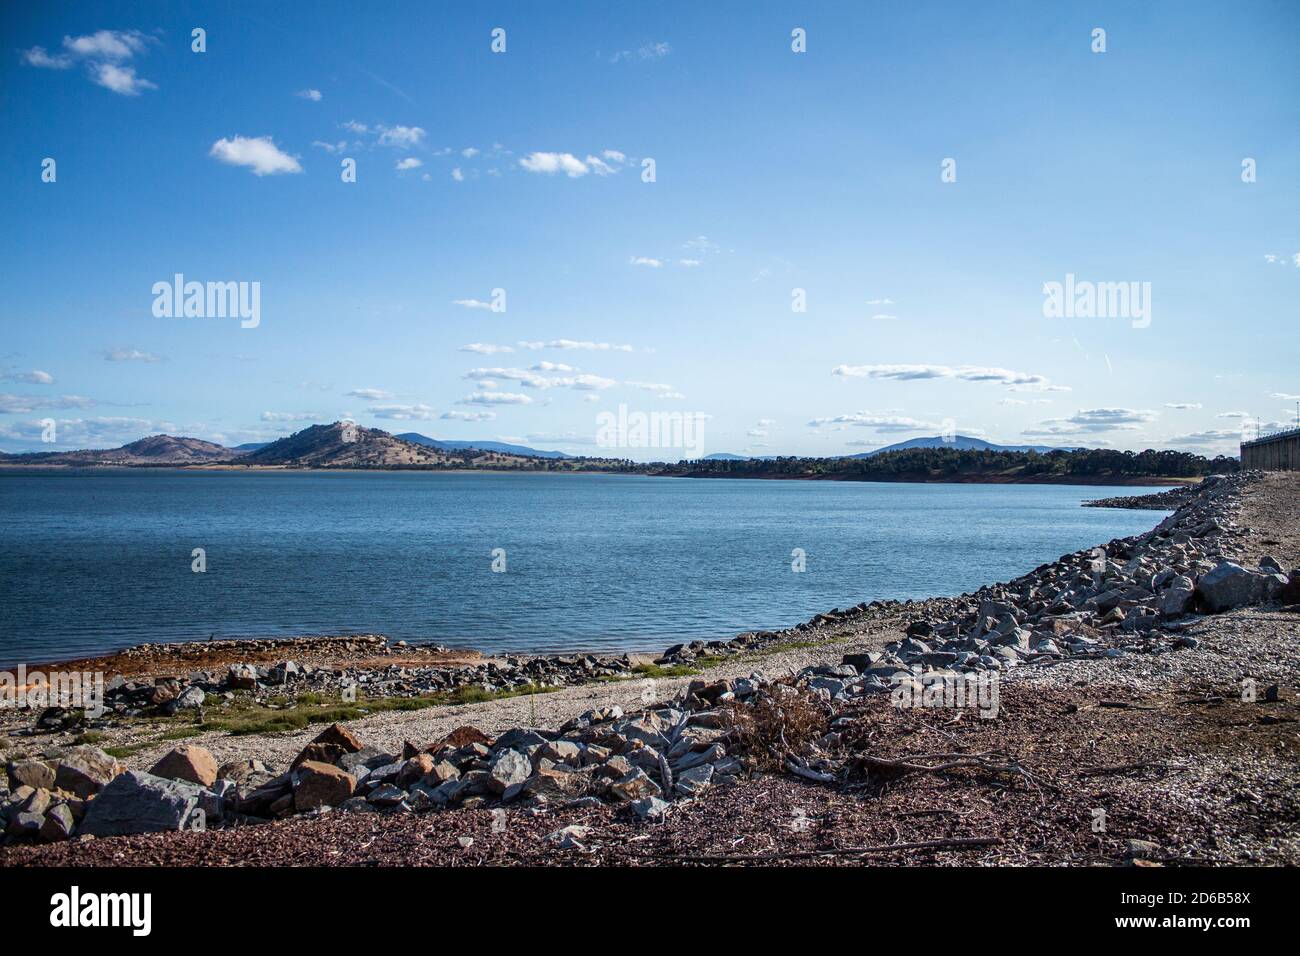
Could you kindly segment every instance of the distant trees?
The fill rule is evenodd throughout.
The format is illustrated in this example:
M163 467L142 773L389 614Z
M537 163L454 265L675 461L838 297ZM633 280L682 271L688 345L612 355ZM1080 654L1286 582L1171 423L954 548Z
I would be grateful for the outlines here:
M1064 480L1072 477L1094 481L1107 478L1187 478L1238 471L1241 465L1237 459L1221 455L1213 459L1180 451L1150 449L1140 452L1099 449L1061 450L1047 453L939 448L912 448L861 458L811 458L785 457L766 460L704 460L645 466L637 470L652 474L706 477L802 478L872 481L921 481L979 479L991 481Z

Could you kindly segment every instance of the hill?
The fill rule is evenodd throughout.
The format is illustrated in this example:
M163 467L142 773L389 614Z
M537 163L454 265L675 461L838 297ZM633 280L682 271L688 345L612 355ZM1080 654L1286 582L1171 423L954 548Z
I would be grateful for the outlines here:
M922 448L989 451L1000 452L1034 452L1045 454L1055 451L1070 451L1075 449L1036 445L1000 445L969 436L955 435L950 441L941 436L915 438L893 444L874 450L844 457L853 458L867 458L891 452Z
M450 451L480 450L525 457L555 459L566 459L575 457L558 451L538 450L525 446L486 440L457 441L433 439L416 432L400 433L394 437L420 445Z
M161 434L146 437L114 449L90 449L61 452L38 452L3 456L4 464L77 466L116 465L153 465L157 466L201 464L226 460L232 456L232 451L224 446L199 439Z

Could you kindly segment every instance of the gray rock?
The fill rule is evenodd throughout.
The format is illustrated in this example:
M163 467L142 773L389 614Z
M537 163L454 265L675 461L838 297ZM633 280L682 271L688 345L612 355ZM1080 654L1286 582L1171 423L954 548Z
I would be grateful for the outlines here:
M487 785L492 792L500 795L513 785L521 783L531 775L532 767L529 758L517 751L508 749L501 752L493 762L488 774Z
M704 764L685 771L678 776L673 789L678 793L688 797L698 796L708 788L714 775L714 767L710 764Z
M6 765L10 791L16 790L20 786L29 786L35 789L41 789L52 790L55 785L55 772L46 762L35 760L25 759L10 762Z
M58 842L69 839L74 829L74 818L70 808L65 804L59 804L47 810L39 830L39 838L46 842Z
M1184 575L1177 575L1171 579L1168 588L1159 595L1159 607L1160 613L1169 618L1182 616L1191 610L1195 591L1195 585L1192 579Z
M121 765L112 757L99 748L89 745L82 745L71 748L59 757L55 770L55 781L56 787L84 799L99 791L121 772Z
M634 801L630 804L637 818L643 820L662 820L670 805L662 799L656 796L650 796Z
M129 771L114 777L88 805L79 832L100 837L151 832L178 831L185 828L194 809L199 805L201 788L192 784L168 780L138 771Z
M1195 590L1207 608L1214 614L1237 607L1257 604L1269 599L1271 583L1276 584L1276 576L1249 570L1233 562L1224 560L1197 580Z

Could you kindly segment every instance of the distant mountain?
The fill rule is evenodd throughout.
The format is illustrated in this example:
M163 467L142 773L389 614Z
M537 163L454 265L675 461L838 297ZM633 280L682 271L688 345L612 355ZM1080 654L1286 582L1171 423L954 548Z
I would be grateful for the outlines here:
M737 461L750 460L747 456L743 456L730 453L715 453L704 456L703 460L730 461Z
M230 459L232 451L218 444L198 439L160 434L146 437L114 449L91 449L62 452L38 452L4 456L7 464L43 464L73 466L115 465L180 465L209 463Z
M911 439L866 452L844 457L855 458L868 458L884 453L919 448L948 448L958 450L983 450L999 452L1027 452L1031 451L1044 454L1054 451L1070 451L1074 448L1033 445L1000 445L969 436L955 435L950 442L939 436Z
M556 451L538 450L525 446L486 440L460 441L441 440L430 438L419 433L410 432L398 434L393 437L424 446L452 451L461 451L473 449L527 457L555 459L568 459L575 456Z
M268 442L250 442L234 446L231 450L236 452L245 453L258 450L271 443Z

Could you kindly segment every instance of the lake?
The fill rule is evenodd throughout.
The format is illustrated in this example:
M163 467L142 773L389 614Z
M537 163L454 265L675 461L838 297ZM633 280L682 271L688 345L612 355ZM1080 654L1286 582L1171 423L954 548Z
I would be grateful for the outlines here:
M786 627L822 611L867 600L956 594L1021 574L1060 555L1154 527L1160 513L1078 507L1082 499L1154 490L1095 486L918 484L655 478L634 476L402 472L207 472L172 470L102 470L53 473L0 473L0 593L3 601L0 664L70 658L149 641L381 632L395 639L518 652L659 650L680 640L730 638L740 631ZM203 549L206 571L192 571L194 549ZM800 548L806 571L791 571Z

